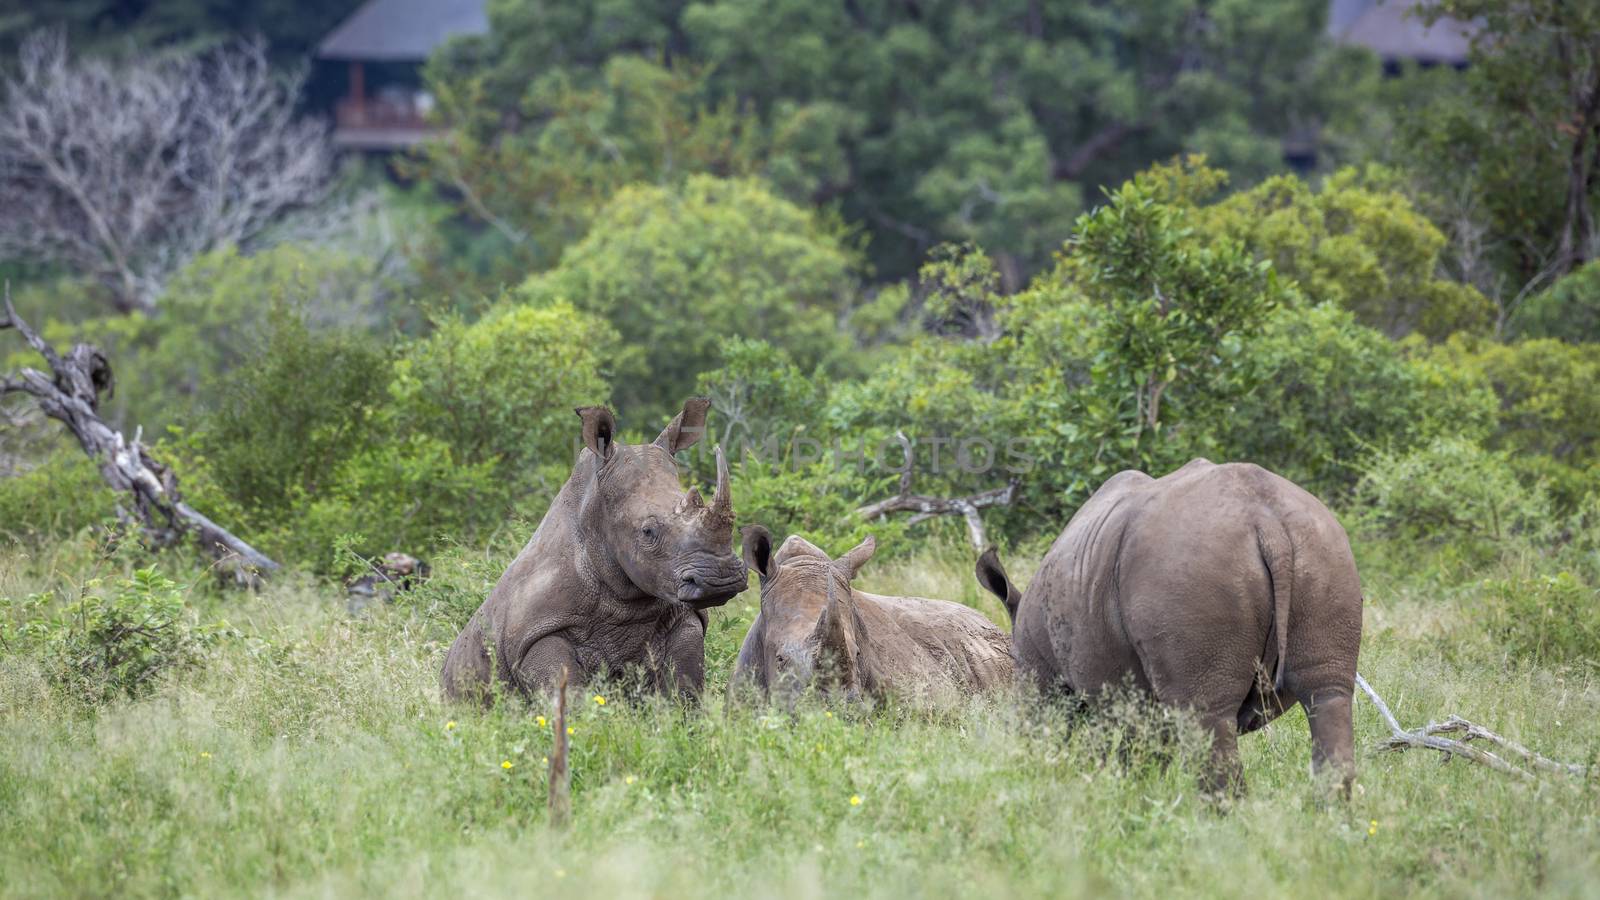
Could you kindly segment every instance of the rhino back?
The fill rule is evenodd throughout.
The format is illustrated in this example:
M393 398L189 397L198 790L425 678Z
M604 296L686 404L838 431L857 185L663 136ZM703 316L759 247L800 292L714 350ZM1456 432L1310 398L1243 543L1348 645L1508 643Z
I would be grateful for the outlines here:
M1360 587L1347 537L1330 512L1317 499L1287 480L1250 463L1213 464L1198 459L1167 476L1137 485L1118 509L1120 532L1098 597L1117 613L1123 647L1132 651L1132 672L1162 700L1199 706L1239 704L1239 687L1254 684L1263 666L1269 675L1284 670L1319 683L1352 679L1360 622Z
M1014 668L1009 637L980 612L957 603L935 599L878 595L856 591L855 598L869 642L874 666L888 691L911 694L928 687L985 690L1011 683Z
M1013 636L1019 672L1044 687L1061 687L1077 691L1093 690L1106 683L1118 681L1137 668L1133 648L1122 625L1116 598L1117 557L1128 525L1143 501L1141 490L1155 481L1140 471L1125 471L1112 477L1078 510L1046 555L1020 601Z

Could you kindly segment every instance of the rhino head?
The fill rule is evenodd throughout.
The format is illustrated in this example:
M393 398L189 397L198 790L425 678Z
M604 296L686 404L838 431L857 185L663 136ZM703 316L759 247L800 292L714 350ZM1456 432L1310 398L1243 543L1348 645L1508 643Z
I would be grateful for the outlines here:
M699 609L721 605L746 587L746 571L741 561L731 553L733 513L726 458L717 448L717 488L709 505L695 489L683 490L674 454L694 445L704 432L708 400L694 397L651 444L628 446L615 440L616 422L611 412L602 406L577 409L583 423L583 441L590 458L578 464L588 477L579 499L578 522L589 543L602 548L600 577L608 581L626 580L627 585L612 585L625 595L644 595L687 603Z
M758 575L761 593L761 608L739 660L740 674L752 680L769 695L791 705L810 685L855 700L869 689L873 676L850 582L876 550L872 536L837 560L797 535L791 535L775 554L768 530L753 524L742 531L745 564Z

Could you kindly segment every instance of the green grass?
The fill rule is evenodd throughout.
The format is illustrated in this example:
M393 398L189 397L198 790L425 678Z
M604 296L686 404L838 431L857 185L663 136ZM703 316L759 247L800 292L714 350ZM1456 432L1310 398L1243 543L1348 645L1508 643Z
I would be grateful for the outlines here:
M435 587L400 605L352 620L336 587L288 577L256 596L215 592L197 572L191 602L205 617L226 617L240 635L221 644L205 667L164 682L146 698L89 708L53 689L30 654L6 652L0 667L0 895L372 896L891 896L1310 895L1591 895L1600 889L1600 782L1520 781L1433 755L1374 752L1384 731L1370 703L1357 703L1360 782L1350 802L1326 804L1308 777L1309 742L1298 710L1241 741L1249 796L1225 811L1196 796L1193 737L1169 754L1128 736L1152 714L1127 712L1078 726L1000 696L941 714L804 706L794 717L725 703L722 688L756 601L752 591L715 614L708 647L709 693L701 710L586 691L574 698L573 825L563 833L546 828L544 756L552 738L530 709L511 703L487 712L441 705L436 678L453 620L496 573L500 558L462 555L438 561ZM1600 744L1600 682L1591 668L1530 666L1460 634L1461 615L1428 584L1397 567L1398 577L1368 576L1369 606L1361 669L1407 724L1457 712L1558 759L1593 762ZM991 598L980 598L960 547L908 560L874 562L861 586L959 599L1001 616ZM132 565L68 542L38 557L0 551L0 598L117 574ZM1007 560L1025 582L1033 560Z

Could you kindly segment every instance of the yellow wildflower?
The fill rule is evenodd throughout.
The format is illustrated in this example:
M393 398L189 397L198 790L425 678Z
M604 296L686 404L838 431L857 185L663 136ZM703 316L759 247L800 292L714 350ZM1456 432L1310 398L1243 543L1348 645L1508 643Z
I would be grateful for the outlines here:
M635 776L631 775L625 776L625 784L630 785L634 784L636 780Z
M201 751L199 755L201 759L210 759L212 754L206 751Z
M515 765L508 759L502 762L501 766L503 770L511 770Z
M453 720L446 722L445 728L447 731L454 730L456 726L456 722Z
M1377 831L1378 824L1377 820L1371 820L1369 825L1368 836L1374 836Z
M575 733L574 728L575 727L569 726L566 729L566 734L570 736Z
M598 706L604 706L607 702L605 697L600 695L596 695L593 699L594 703Z
M536 722L537 726L542 728L546 726L547 722L546 718L541 715L536 717Z
M849 802L851 806L857 806L861 805L862 801L862 797L859 795L852 795Z

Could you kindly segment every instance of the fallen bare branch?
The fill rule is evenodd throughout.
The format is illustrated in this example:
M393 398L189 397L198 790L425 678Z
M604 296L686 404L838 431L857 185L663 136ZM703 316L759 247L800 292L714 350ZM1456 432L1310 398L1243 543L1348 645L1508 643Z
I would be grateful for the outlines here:
M98 464L103 480L113 489L131 496L137 517L147 536L157 545L170 544L181 534L194 534L207 549L226 561L237 564L241 580L252 581L257 573L276 571L280 565L181 500L175 472L149 455L137 430L132 441L105 423L97 411L101 393L109 395L115 386L109 361L96 347L79 343L62 356L16 313L6 288L0 330L14 329L49 363L51 375L29 367L0 380L0 395L15 393L30 395L44 414L61 422L71 431L86 454Z
M987 546L985 529L979 510L987 507L1008 505L1013 501L1018 483L1014 479L1005 486L962 497L940 498L911 493L914 470L911 442L903 432L897 430L896 437L904 449L906 465L901 474L898 494L859 508L855 511L864 518L873 519L899 512L915 513L907 522L914 525L940 515L961 515L966 521L969 539L975 549L981 550Z
M1450 756L1460 756L1487 766L1492 769L1528 780L1535 779L1535 771L1587 778L1591 773L1586 766L1555 761L1534 752L1519 743L1502 737L1459 716L1452 715L1442 722L1433 722L1414 730L1405 730L1384 701L1363 677L1356 674L1356 684L1371 699L1391 731L1391 736L1378 748L1385 751L1401 751L1412 748L1432 749ZM1519 759L1527 768L1514 764L1496 753L1468 745L1471 740L1482 740L1493 744ZM1444 738L1439 735L1457 733L1465 735L1459 740Z

